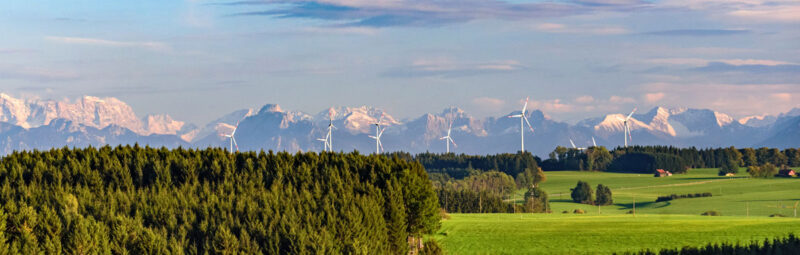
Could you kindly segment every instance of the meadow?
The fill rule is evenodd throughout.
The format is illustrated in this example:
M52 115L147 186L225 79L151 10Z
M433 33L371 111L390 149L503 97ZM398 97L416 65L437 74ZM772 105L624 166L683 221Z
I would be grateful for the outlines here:
M601 254L689 246L700 246L710 243L759 241L770 238L800 233L800 218L794 217L794 206L800 199L800 178L783 178L759 179L747 178L743 168L738 177L717 177L717 169L693 169L687 174L656 178L651 175L616 173L565 171L547 172L547 181L541 185L550 195L552 214L450 214L450 219L443 220L441 229L434 237L449 254L501 254L505 253L522 254L537 253L560 254ZM594 190L597 184L604 184L612 188L614 204L600 207L571 202L570 191L579 180L588 181ZM664 202L654 202L658 196L711 192L712 197L678 199ZM700 216L704 211L715 210L723 215L718 217ZM586 214L572 214L575 209L585 210ZM781 214L788 217L768 217L774 214ZM636 215L631 214L635 199ZM517 198L521 200L523 191L519 191Z

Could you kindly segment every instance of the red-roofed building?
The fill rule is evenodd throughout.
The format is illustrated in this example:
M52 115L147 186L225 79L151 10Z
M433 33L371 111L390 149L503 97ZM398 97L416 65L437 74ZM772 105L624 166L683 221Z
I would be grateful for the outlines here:
M659 177L672 176L672 173L668 171L661 169L657 169L655 173L654 177Z

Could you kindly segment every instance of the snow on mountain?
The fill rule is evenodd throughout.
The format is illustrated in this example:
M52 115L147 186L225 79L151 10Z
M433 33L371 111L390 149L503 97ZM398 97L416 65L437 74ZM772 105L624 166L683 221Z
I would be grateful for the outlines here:
M358 107L341 107L329 108L328 110L318 113L315 118L318 121L327 123L330 113L333 113L333 118L336 126L342 128L352 134L364 134L374 132L373 128L373 124L377 122L383 116L381 124L387 127L401 125L402 123L381 109L367 106L362 106ZM341 125L336 125L338 123Z
M181 133L187 126L185 122L172 119L169 115L163 114L157 115L149 115L145 117L143 122L144 130L147 130L147 134L166 134L175 135Z
M438 113L426 114L401 122L381 109L367 106L330 108L312 116L303 112L286 110L275 104L268 104L258 109L242 109L223 116L199 128L166 115L149 115L138 119L131 107L116 98L100 98L87 96L73 101L37 100L19 99L0 93L0 154L23 149L45 149L50 147L140 143L154 146L229 147L229 140L223 136L229 134L239 122L236 138L241 150L277 150L298 151L321 150L323 145L315 139L325 137L330 112L337 128L334 132L334 150L371 152L375 150L375 141L369 138L375 131L373 124L383 116L382 125L387 128L382 138L382 142L387 151L406 151L414 153L428 151L443 152L445 147L441 139L452 121L452 137L459 146L450 148L459 153L480 154L517 151L520 146L519 120L503 116L478 119L457 108L448 108ZM752 116L736 120L726 114L706 109L674 108L655 107L649 111L632 115L629 122L633 139L630 144L712 147L725 146L786 146L799 144L796 129L800 108L777 116ZM579 147L591 144L592 137L596 138L598 145L612 147L622 145L625 114L612 114L584 120L575 125L553 120L539 110L532 109L526 113L535 131L525 130L525 148L539 155L546 155L556 146L568 146L571 138Z
M769 115L756 115L752 116L749 116L741 118L736 121L743 125L747 126L756 127L762 127L770 125L774 123L777 119L777 117Z
M0 121L10 123L25 128L33 128L48 125L55 119L65 119L84 126L101 129L111 125L115 125L126 128L140 135L161 134L179 134L182 129L188 127L184 122L175 120L167 115L148 115L143 120L138 118L132 108L121 100L111 97L102 98L90 96L85 96L76 100L30 100L14 98L6 94L0 93Z

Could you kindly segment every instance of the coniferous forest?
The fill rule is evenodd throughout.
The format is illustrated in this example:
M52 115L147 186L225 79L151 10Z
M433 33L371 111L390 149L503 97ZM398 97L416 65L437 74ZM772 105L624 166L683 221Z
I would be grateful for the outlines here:
M0 253L45 254L217 254L293 254L304 253L347 254L401 254L409 250L409 241L438 229L440 216L437 197L421 164L394 157L360 155L356 153L282 153L248 152L231 154L222 149L159 149L134 146L78 149L63 148L46 151L19 152L7 155L0 163Z

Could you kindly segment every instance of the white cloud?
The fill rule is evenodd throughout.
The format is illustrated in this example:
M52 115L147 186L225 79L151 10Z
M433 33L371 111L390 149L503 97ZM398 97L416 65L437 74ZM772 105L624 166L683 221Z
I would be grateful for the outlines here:
M646 93L644 96L645 101L649 102L650 103L655 103L663 99L665 95L663 92L659 92L655 93Z
M792 99L792 94L790 93L774 93L770 96L776 100L783 101L791 101Z
M573 105L562 103L560 99L554 99L552 100L533 100L529 101L528 109L538 109L544 112L572 112L577 108Z
M662 100L668 102L672 106L713 109L718 111L740 116L775 114L787 111L798 106L796 102L792 101L793 98L800 98L800 84L720 84L698 83L649 83L641 87L645 93L657 93L666 92Z
M608 101L611 103L619 104L628 103L632 103L636 102L636 100L632 98L628 97L615 96L611 96Z
M580 34L603 35L609 35L626 34L630 32L626 29L618 26L607 26L587 25L573 26L564 24L552 23L541 23L534 26L533 28L538 31L550 33L557 33Z
M586 104L593 102L595 100L592 96L586 95L582 96L581 96L575 99L575 102L579 103Z
M750 21L763 22L795 22L800 21L800 2L793 0L668 0L661 3L663 7L670 7L687 8L693 10L701 10L720 15L728 19L737 20L746 19Z
M474 98L472 101L473 104L484 107L501 107L505 105L505 101L501 99L488 97L477 97L479 98Z
M135 42L117 41L101 39L92 38L70 37L47 36L46 39L51 41L68 44L75 44L96 46L111 47L141 48L145 49L154 50L164 50L169 49L169 46L163 43L159 42Z
M373 35L377 34L380 30L375 28L365 27L309 27L302 29L302 31L313 34L321 34L344 35Z
M773 6L763 6L753 9L742 9L729 12L728 14L735 17L759 21L769 21L792 22L800 21L800 5L792 6Z
M684 65L700 67L701 66L705 66L712 62L718 62L736 66L749 65L763 65L768 66L787 65L791 65L796 63L776 60L754 59L713 59L691 58L657 58L647 60L648 63L658 64L677 65Z

